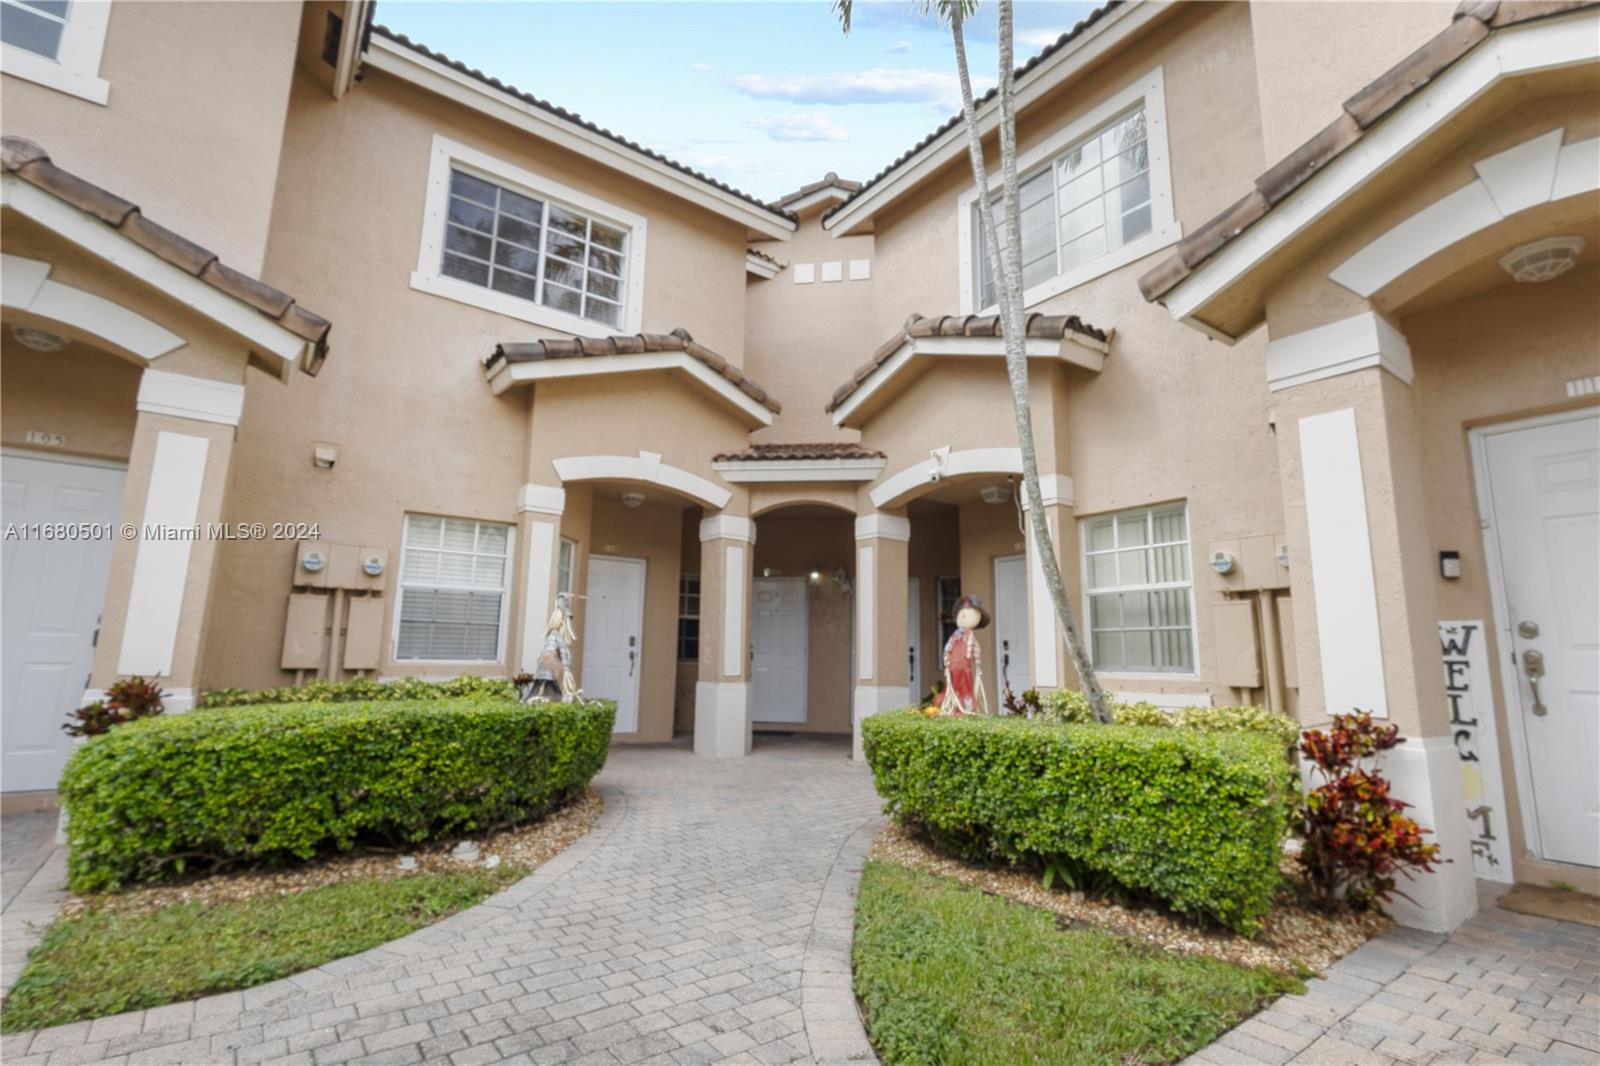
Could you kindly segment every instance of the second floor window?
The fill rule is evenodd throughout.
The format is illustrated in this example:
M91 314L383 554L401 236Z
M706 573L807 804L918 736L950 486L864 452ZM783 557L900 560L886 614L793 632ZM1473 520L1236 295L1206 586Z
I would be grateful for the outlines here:
M69 6L68 0L0 0L0 38L4 43L52 60L57 59L68 20Z
M515 191L460 170L451 170L448 214L440 270L443 276L474 284L611 327L621 327L628 234L572 209Z
M1150 159L1145 109L1142 104L1067 147L1039 169L1024 176L1020 184L1020 213L1024 290L1104 256L1152 230ZM972 227L979 299L984 308L997 304L997 296L984 242L982 213L973 205L978 224ZM1003 225L1000 197L992 196L992 217L996 225Z

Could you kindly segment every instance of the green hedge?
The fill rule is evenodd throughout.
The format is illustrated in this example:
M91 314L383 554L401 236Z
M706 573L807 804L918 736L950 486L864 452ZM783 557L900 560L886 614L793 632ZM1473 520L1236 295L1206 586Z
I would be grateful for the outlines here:
M1219 707L1197 706L1166 710L1146 702L1124 703L1112 698L1111 703L1114 724L1179 728L1203 731L1254 731L1272 736L1286 748L1299 742L1299 726L1292 717L1257 706ZM1062 689L1051 692L1043 698L1044 716L1049 720L1064 723L1088 723L1094 720L1086 697L1081 691Z
M204 708L227 707L261 704L321 703L332 702L437 699L470 696L494 696L516 698L516 685L508 678L464 675L446 680L433 681L410 677L388 681L381 681L359 678L338 682L315 680L303 685L254 690L228 688L203 691L196 706Z
M1066 861L1162 900L1174 910L1251 934L1273 901L1288 824L1286 794L1295 785L1282 746L1272 737L1247 731L1215 731L1116 725L1075 725L1002 717L932 718L907 710L870 717L863 724L865 752L888 808L916 821L967 858L1030 862Z
M415 842L534 818L583 789L606 761L615 708L609 701L577 705L525 705L501 698L477 697L448 700L248 706L171 715L130 723L86 742L69 761L59 787L68 816L69 886L75 891L97 891L206 864L299 857L352 848L358 841Z

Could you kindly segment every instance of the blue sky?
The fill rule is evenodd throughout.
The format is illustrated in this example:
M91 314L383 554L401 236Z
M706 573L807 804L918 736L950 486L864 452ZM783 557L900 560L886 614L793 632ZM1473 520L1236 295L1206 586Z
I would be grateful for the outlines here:
M960 107L949 30L908 3L857 3L851 35L845 38L828 3L501 3L380 1L376 20L429 46L763 198L775 198L832 170L847 178L868 179ZM1093 2L1017 3L1017 63L1021 63L1094 9ZM992 87L996 65L995 6L985 3L969 30L969 52L976 91Z

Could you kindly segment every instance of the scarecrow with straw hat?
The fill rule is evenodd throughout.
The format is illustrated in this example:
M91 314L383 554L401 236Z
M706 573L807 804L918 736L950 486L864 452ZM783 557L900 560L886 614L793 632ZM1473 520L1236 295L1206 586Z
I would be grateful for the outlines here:
M546 638L532 674L520 674L514 679L518 685L521 702L581 702L581 692L571 671L572 656L571 645L577 638L572 624L572 594L563 592L556 595L556 604L547 624Z
M990 617L977 596L963 596L956 604L955 612L956 630L946 643L944 650L945 688L938 702L940 714L948 715L990 714L981 672L981 652L975 631L990 625Z

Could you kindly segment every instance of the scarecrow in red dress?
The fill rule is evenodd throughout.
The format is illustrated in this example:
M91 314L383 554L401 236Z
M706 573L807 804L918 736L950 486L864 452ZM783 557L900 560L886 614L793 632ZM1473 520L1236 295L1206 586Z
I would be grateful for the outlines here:
M939 702L940 713L948 715L990 714L981 672L981 652L975 631L989 625L991 619L977 596L963 596L956 605L955 618L957 628L947 642L944 649L945 687Z

